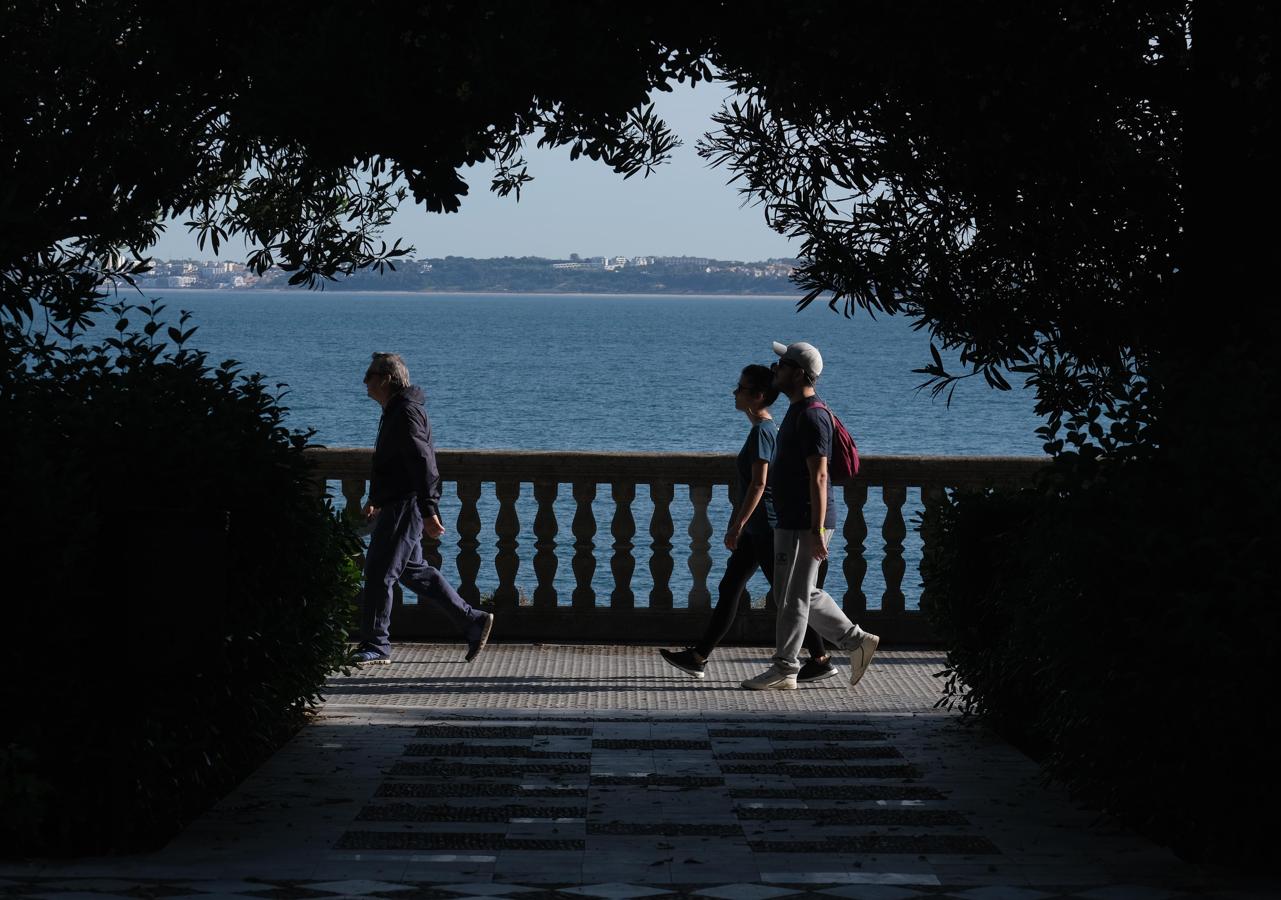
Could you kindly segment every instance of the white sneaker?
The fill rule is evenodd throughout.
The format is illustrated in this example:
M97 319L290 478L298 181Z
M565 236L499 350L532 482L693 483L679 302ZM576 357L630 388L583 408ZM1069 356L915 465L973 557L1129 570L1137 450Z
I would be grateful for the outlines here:
M741 686L746 689L753 690L797 690L797 680L795 674L785 673L772 666L756 677L741 682Z
M850 675L849 684L852 688L858 684L870 664L878 646L880 638L874 634L864 632L860 637L858 643L849 648L850 656Z

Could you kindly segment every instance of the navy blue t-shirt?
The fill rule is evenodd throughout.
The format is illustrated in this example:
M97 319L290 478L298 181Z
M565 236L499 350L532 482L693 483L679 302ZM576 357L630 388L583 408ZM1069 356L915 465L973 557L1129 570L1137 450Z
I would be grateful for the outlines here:
M791 530L807 530L811 528L808 458L820 455L830 459L832 447L832 422L827 410L811 405L819 399L815 396L791 404L779 428L774 462L770 469L769 480L776 516L776 528ZM827 486L826 514L823 527L835 528L835 508L830 477Z
M775 450L777 434L773 420L765 420L752 427L737 458L737 496L741 502L751 482L753 464L759 460L763 460L772 467ZM744 528L744 533L765 534L774 527L775 514L770 487L767 483L764 493Z

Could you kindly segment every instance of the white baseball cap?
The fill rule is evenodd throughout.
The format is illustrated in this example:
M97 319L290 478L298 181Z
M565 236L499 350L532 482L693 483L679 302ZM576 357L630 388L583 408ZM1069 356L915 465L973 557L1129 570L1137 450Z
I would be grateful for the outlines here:
M780 358L793 361L813 380L817 379L821 374L823 367L822 357L817 348L807 342L798 342L787 345L777 342L772 342L772 349Z

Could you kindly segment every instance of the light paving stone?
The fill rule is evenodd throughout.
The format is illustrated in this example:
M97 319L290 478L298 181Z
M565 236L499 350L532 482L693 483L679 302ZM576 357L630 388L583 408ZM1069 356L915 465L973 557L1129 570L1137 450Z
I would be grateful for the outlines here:
M819 893L852 900L906 900L927 896L921 892L907 888L885 885L849 885L830 888L819 891Z
M795 890L758 884L735 883L693 891L693 895L712 897L718 900L772 900L776 898L796 894Z
M269 889L270 885L259 882L251 882L239 880L210 879L212 880L192 881L184 882L174 886L180 886L199 893L219 895L242 894Z
M139 883L135 880L128 880L108 878L83 878L45 883L41 885L42 889L66 891L113 892L111 891L126 892L136 888Z
M1137 885L1116 884L1074 894L1073 896L1083 898L1083 900L1163 900L1175 896L1175 892L1161 888L1157 888Z
M405 870L402 879L407 883L446 883L481 882L493 877L492 868L483 864L464 864L409 865Z
M536 889L514 884L505 884L490 882L475 882L473 883L445 884L437 885L437 889L475 897L496 897L500 895L509 895L534 891Z
M382 892L391 892L409 890L413 889L403 884L362 879L320 882L318 883L304 883L300 885L308 890L321 891L352 896L366 896Z
M815 872L793 871L762 872L761 881L769 883L826 883L856 885L907 885L938 886L940 882L937 876L925 873L882 872L847 872L829 871Z
M966 900L1043 900L1051 895L1037 890L1011 885L991 885L982 887L970 889L955 895Z
M613 882L587 885L566 890L562 893L609 900L633 900L637 898L658 896L672 893L650 885L638 885L626 883Z

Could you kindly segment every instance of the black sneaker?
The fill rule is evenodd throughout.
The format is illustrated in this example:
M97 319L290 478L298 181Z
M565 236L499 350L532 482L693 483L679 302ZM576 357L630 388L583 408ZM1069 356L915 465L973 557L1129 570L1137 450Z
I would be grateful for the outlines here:
M484 619L480 620L479 631L476 637L468 641L468 649L465 655L465 661L469 663L473 661L485 647L489 639L494 623L494 615L490 613L484 613Z
M368 648L359 648L353 652L349 658L349 663L358 666L390 664L390 656L374 649Z
M830 657L826 660L818 660L811 658L804 663L797 676L798 683L821 681L837 675L840 671L831 663Z
M691 647L681 651L675 651L664 649L660 650L660 654L668 663L698 679L705 678L706 660L699 657Z

